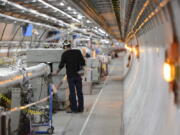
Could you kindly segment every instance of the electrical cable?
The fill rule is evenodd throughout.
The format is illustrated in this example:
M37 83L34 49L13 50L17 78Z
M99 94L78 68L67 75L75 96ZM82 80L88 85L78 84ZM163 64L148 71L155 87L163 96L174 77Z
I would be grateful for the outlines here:
M56 94L58 90L55 85L51 84L51 86L53 90L53 92L49 94L51 95L48 96L43 98L37 101L23 106L17 107L15 107L6 112L2 112L5 114L8 114L18 111L24 110L35 105L45 102L51 97L49 96L55 94ZM60 84L64 81L66 80L66 76L64 76L64 77L60 82Z
M150 0L146 0L146 1L143 6L135 20L135 21L131 29L131 30L127 35L128 38L130 34L133 33L133 30L137 24L140 19L146 8L150 3Z
M148 23L146 22L148 22L161 11L161 9L167 5L170 0L163 0L163 1L159 3L158 7L149 14L144 20L137 28L137 29L134 30L132 34L128 37L127 36L126 42L129 42L134 36L134 34L135 36L137 32L139 32L142 27L146 24Z

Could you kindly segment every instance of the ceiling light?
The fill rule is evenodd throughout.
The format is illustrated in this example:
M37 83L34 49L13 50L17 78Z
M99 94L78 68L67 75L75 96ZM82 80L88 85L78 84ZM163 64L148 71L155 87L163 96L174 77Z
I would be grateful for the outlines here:
M64 6L65 5L62 1L60 4L60 6Z
M101 34L105 35L107 33L105 31L100 28L98 30Z
M85 21L88 23L91 23L91 21L89 20Z
M66 8L70 11L73 9L70 7Z
M78 14L77 18L80 19L84 18L83 17L82 15Z
M49 8L54 9L55 9L59 12L70 18L75 21L79 23L81 22L77 19L73 17L67 13L61 10L56 7L51 5L51 4L48 3L43 0L36 0L39 2L44 5L47 5ZM65 4L64 3L63 1L63 4L64 5L67 5ZM61 3L62 3L62 2L61 1ZM60 4L60 3L59 2L59 4Z
M75 11L72 13L77 14L77 12Z

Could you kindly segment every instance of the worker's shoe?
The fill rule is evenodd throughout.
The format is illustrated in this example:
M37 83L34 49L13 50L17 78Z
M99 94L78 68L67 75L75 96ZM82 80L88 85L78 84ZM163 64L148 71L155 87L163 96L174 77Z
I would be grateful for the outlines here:
M78 109L77 113L78 112L79 113L83 113L85 111L82 109Z
M79 111L76 111L69 109L65 111L67 112L65 113L77 113Z

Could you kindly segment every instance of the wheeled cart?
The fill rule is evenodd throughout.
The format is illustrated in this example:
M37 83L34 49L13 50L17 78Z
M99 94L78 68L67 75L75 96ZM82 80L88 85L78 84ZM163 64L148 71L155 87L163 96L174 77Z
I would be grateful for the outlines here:
M49 122L45 123L31 124L31 129L38 127L47 127L47 130L45 131L32 131L32 134L53 134L54 130L52 117L53 113L52 114L53 110L53 89L50 83L48 86L49 100L49 116L47 118L48 120L47 121Z

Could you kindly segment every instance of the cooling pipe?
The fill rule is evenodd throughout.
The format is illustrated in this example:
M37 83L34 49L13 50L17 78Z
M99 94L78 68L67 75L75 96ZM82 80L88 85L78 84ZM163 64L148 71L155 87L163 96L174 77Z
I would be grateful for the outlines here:
M42 64L38 64L38 65L26 68L24 69L26 70L18 70L18 69L14 71L12 69L11 72L7 73L2 75L1 73L0 75L0 88L4 88L9 87L20 84L24 83L23 82L25 77L28 77L28 79L31 79L39 77L45 75L49 75L51 70L49 65L44 63L40 63Z

